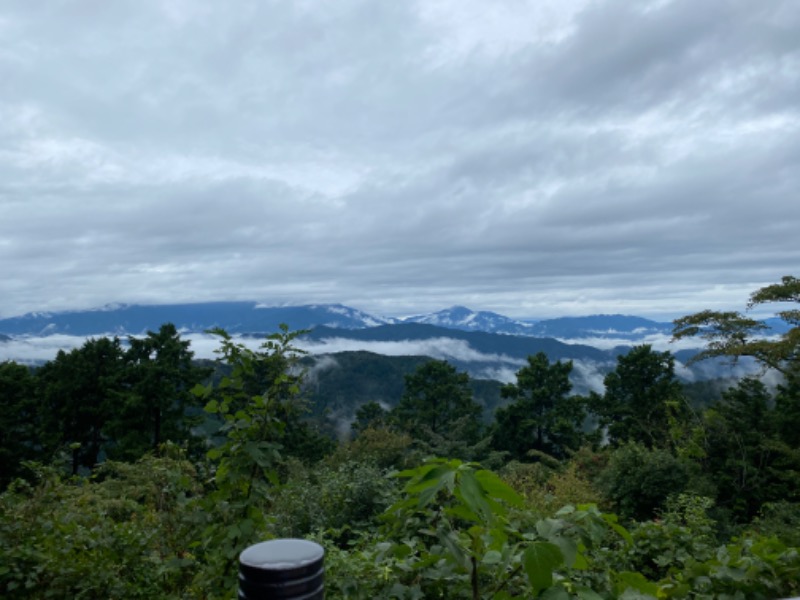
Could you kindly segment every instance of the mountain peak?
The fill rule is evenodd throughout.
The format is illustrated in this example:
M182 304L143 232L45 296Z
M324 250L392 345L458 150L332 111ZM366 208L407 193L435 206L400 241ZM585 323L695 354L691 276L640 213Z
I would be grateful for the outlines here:
M487 311L480 311L476 312L459 304L452 307L428 314L414 316L406 318L403 322L428 324L442 327L466 331L483 331L487 332L517 335L530 335L530 325L509 318L499 314Z

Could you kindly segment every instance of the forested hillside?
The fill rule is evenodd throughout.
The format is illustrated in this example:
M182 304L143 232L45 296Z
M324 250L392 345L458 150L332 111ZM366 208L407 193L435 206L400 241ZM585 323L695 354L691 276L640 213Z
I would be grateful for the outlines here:
M283 327L254 351L221 329L216 364L195 362L191 346L171 323L127 341L98 337L36 369L10 362L0 364L0 596L12 598L235 598L237 553L256 541L285 536L311 538L326 547L326 590L328 598L583 598L780 598L800 593L800 280L788 277L751 295L749 307L777 304L780 318L792 326L782 335L764 338L762 322L740 313L704 311L675 321L675 338L699 337L706 347L694 360L748 358L763 366L767 378L744 378L725 387L710 383L686 387L675 375L675 356L643 344L617 357L601 391L576 394L570 379L574 363L539 352L529 353L510 384L479 382L447 361L415 357L390 359L367 353L342 353L309 363L297 347L299 333ZM349 426L348 441L337 440L332 423Z
M375 402L388 409L398 405L405 389L406 377L432 359L422 356L387 356L368 352L359 351L317 356L304 356L299 364L306 368L303 386L304 394L308 401L310 416L314 418L324 427L335 427L338 423L340 432L343 421L352 421L357 410L364 404ZM501 385L499 381L469 378L469 387L474 399L482 408L482 419L488 423L492 420L495 408L502 402L500 391Z

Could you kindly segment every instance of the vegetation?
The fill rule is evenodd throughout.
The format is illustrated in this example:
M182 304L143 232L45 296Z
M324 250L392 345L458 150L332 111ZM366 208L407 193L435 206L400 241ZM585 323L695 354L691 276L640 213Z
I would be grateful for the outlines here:
M676 322L676 336L699 335L711 341L703 356L752 357L782 376L774 388L757 379L743 379L725 390L695 385L689 397L675 378L673 355L642 346L619 358L602 395L570 396L570 362L551 363L544 354L533 355L501 393L508 403L487 423L468 377L443 361L416 362L405 376L398 404L365 403L357 410L350 441L336 443L309 420L301 353L293 345L298 334L284 327L252 351L221 330L216 373L194 363L189 346L169 324L139 340L97 339L34 370L12 363L0 363L0 400L3 406L0 434L0 597L19 598L235 598L237 556L244 547L267 538L291 536L314 539L326 548L326 593L329 598L611 599L616 598L774 598L800 595L800 442L796 310L778 313L795 327L779 338L763 340L739 313L692 315ZM799 299L793 277L754 293L752 304Z
M604 378L605 392L602 396L594 394L591 401L593 411L599 418L601 426L605 428L609 441L613 444L635 442L650 447L666 447L670 441L670 418L677 418L681 423L686 421L686 403L681 386L674 374L674 359L669 352L657 352L647 345L634 347L628 354L619 356L616 369Z
M405 390L399 403L391 412L390 421L401 430L408 433L430 453L463 456L479 441L482 407L474 401L467 374L459 372L447 362L432 360L422 365L405 378Z
M768 328L763 322L738 312L704 311L676 320L674 334L676 339L699 336L707 341L707 348L698 355L695 360L711 357L725 357L735 360L745 357L753 358L766 368L773 369L781 374L789 385L797 384L800 377L800 309L795 305L800 304L800 280L792 276L785 276L780 283L767 286L756 291L752 294L748 303L748 310L769 303L790 304L789 308L776 312L778 317L793 327L776 339L767 339L758 335Z
M517 372L517 383L504 386L501 391L503 397L511 399L512 403L496 411L496 424L493 441L496 449L507 451L514 459L523 460L532 453L541 453L560 458L566 457L569 451L577 449L583 440L581 426L586 416L582 398L566 397L572 387L569 378L573 362L551 364L544 352L528 358L528 364Z

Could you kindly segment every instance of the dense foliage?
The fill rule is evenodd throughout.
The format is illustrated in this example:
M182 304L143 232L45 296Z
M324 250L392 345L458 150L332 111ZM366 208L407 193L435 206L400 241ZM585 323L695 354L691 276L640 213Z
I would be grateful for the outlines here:
M517 372L517 384L506 384L501 391L503 397L513 400L510 404L497 410L495 417L494 444L497 449L507 451L513 458L522 460L532 453L541 453L560 458L566 457L570 451L578 448L583 440L581 426L586 416L583 399L575 397L567 397L572 387L569 378L573 362L551 364L544 352L528 358L528 364Z
M689 395L675 377L673 355L642 346L621 357L605 381L604 394L570 396L570 362L551 363L544 354L532 356L502 393L508 402L489 423L483 421L468 376L442 361L419 362L405 378L400 400L393 408L374 401L358 408L350 441L334 442L307 420L303 367L293 333L284 327L253 351L220 330L219 367L215 374L193 362L190 347L169 324L138 340L98 339L35 370L12 363L0 364L0 400L3 406L0 434L0 596L12 598L235 598L237 553L255 541L285 536L312 538L326 547L326 590L328 598L530 598L590 600L620 598L779 598L800 594L800 448L796 310L780 312L796 327L778 340L742 339L742 315L689 316L677 322L676 335L704 335L713 341L708 355L754 356L783 376L774 388L757 379L744 379L712 397ZM752 302L798 300L795 278L755 293Z

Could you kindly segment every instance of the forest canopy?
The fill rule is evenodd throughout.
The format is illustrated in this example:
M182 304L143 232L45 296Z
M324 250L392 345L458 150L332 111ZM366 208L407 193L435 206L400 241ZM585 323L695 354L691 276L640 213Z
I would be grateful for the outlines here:
M499 393L503 404L486 420L469 376L443 360L410 361L393 407L374 402L358 406L350 440L337 441L323 413L309 410L309 389L295 332L284 326L254 351L220 329L216 363L200 363L171 323L139 339L96 338L34 370L12 362L0 363L0 486L0 595L17 598L235 598L237 555L251 543L278 537L301 537L317 541L326 548L326 593L329 598L775 598L800 594L800 365L798 361L800 281L785 276L780 283L754 291L747 308L779 303L778 315L793 327L780 336L763 337L760 322L744 313L704 311L675 321L675 339L698 336L708 344L696 359L750 357L780 377L777 386L750 376L724 387L689 388L676 378L674 355L641 345L617 357L600 393L574 394L569 379L571 361L550 361L544 353L531 356Z

